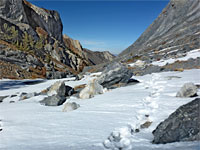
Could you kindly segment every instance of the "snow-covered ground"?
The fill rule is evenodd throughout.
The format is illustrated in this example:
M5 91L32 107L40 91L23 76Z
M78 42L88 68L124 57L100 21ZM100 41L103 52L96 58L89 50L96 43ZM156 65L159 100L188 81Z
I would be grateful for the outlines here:
M19 97L9 97L5 99L3 103L0 103L0 118L3 130L0 133L0 149L3 150L85 150L104 150L102 142L107 139L111 132L126 129L128 125L136 125L145 121L145 115L149 115L149 120L153 122L149 128L142 130L138 133L136 133L130 137L131 146L133 150L199 150L200 146L200 142L183 142L167 144L161 144L157 145L150 143L153 139L152 132L160 122L167 118L168 116L180 106L194 99L195 98L179 98L175 97L176 93L185 82L192 82L200 84L200 70L196 69L180 72L170 72L156 73L139 77L135 77L142 82L140 84L115 89L87 100L82 100L72 97L67 101L74 101L80 104L80 108L70 112L62 112L63 106L52 107L42 106L37 102L45 96L38 96L22 101L18 101ZM58 80L51 80L33 85L24 85L22 81L1 80L0 83L1 88L0 92L0 96L16 94L18 95L22 92L40 92ZM72 81L73 78L65 79L61 79L66 81L66 85L73 86L83 84L88 82L93 77L87 76L80 81ZM8 103L12 100L17 102L13 103Z
M200 49L195 49L197 50L193 50L187 53L185 57L175 58L171 58L169 59L156 61L152 63L152 65L165 66L167 64L171 64L177 61L186 61L191 58L195 59L199 57L200 57Z

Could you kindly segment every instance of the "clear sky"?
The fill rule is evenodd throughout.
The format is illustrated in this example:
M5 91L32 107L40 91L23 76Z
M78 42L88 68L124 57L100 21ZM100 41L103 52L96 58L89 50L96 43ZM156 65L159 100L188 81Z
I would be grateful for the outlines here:
M72 38L80 41L83 47L90 49L94 51L101 51L108 50L114 54L118 54L133 43L157 17L161 12L164 7L168 4L169 0L146 0L118 1L111 0L109 1L88 1L78 0L74 1L64 0L61 1L57 0L28 0L32 3L40 7L58 11L61 17L63 24L63 33L66 34Z

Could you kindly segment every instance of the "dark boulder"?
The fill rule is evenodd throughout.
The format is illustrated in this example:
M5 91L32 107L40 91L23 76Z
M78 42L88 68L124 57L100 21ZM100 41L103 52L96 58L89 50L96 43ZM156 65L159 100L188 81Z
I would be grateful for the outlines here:
M196 99L180 107L165 120L159 124L155 130L153 132L154 138L153 143L158 144L162 144L174 142L185 141L191 141L200 140L200 115L200 98L196 98Z
M57 95L54 95L52 96L45 97L42 101L39 102L43 105L48 106L58 106L63 104L66 100L66 98L65 97L61 97Z
M97 78L98 83L102 85L104 87L109 88L114 85L117 84L127 84L130 79L133 75L133 72L129 70L127 66L120 63L113 63L109 65L104 69L104 70L99 78Z

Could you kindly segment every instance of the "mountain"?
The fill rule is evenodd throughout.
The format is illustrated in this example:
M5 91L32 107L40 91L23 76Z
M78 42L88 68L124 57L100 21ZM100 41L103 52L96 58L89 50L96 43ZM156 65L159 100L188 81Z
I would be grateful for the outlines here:
M93 64L96 65L101 64L106 62L110 62L110 61L114 60L115 56L108 51L98 52L100 51L92 51L88 49L84 48L83 50L85 53L88 61Z
M200 15L200 4L198 0L171 0L154 22L150 25L134 43L122 52L119 55L123 61L127 61L132 59L134 62L138 58L145 61L149 62L156 61L162 59L167 59L175 56L182 55L192 50L200 48L200 19L199 21Z
M82 47L79 41L70 38L62 33L63 29L63 25L60 17L58 12L53 10L48 10L44 8L40 8L32 4L25 0L2 0L0 3L0 65L1 63L0 72L0 78L11 78L15 79L34 78L62 78L72 74L77 74L83 70L84 66L95 65L89 61L89 56L84 52ZM100 58L103 62L108 59ZM100 61L97 63L101 63Z

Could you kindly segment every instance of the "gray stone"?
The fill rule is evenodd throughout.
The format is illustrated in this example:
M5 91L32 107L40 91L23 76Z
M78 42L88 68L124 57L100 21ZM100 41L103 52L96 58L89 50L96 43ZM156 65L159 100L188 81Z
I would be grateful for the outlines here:
M95 95L99 94L103 94L103 88L95 79L91 81L90 82L87 86L86 84L86 87L82 90L81 91L79 95L79 98L83 99L87 99L91 98Z
M97 78L98 83L102 85L104 87L108 88L113 85L123 83L121 84L125 83L128 83L129 79L133 76L133 72L128 69L127 66L124 65L120 63L113 63L109 65L105 68L100 77Z
M200 140L200 115L200 98L196 98L196 99L180 107L165 120L159 124L155 130L153 132L154 138L153 143L158 144L162 144L174 142L185 141L191 141Z
M63 97L65 97L66 90L65 85L65 83L60 81L58 81L56 82L48 88L47 89L48 92L47 93L48 96L57 95Z
M66 100L66 98L65 97L61 97L57 95L55 95L46 97L41 101L40 100L40 104L47 106L58 106L63 104Z
M79 108L80 106L80 105L74 102L70 103L70 102L64 104L63 112L67 112L75 110Z
M189 82L191 83L185 83L182 88L178 91L176 96L179 97L192 97L197 95L197 86L193 83Z

